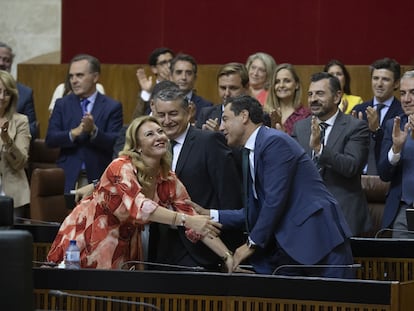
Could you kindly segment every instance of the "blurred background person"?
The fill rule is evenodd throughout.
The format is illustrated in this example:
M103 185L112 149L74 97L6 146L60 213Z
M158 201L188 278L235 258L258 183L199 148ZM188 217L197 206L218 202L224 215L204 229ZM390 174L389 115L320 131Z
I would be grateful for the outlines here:
M257 99L263 106L266 101L271 83L272 76L274 71L276 67L276 63L274 59L271 55L262 52L258 52L249 56L246 63L246 67L248 72L249 80L249 89L250 95Z
M346 114L350 114L354 107L358 104L362 103L363 99L359 96L351 95L351 87L350 89L351 78L349 73L344 64L338 60L333 59L326 64L323 71L331 74L335 76L339 79L341 86L342 96L341 101L339 105L339 109Z
M270 92L265 104L264 109L270 116L271 122L271 127L281 129L291 136L294 124L296 121L304 119L311 114L309 108L302 105L301 100L301 95L302 89L299 77L292 64L284 63L277 66L272 77Z
M28 159L29 146L31 138L27 116L16 112L18 97L18 91L16 82L10 73L6 71L0 70L0 171L0 195L6 195L12 197L14 201L14 211L15 217L19 217L30 218L29 208L30 196L30 190L25 170Z

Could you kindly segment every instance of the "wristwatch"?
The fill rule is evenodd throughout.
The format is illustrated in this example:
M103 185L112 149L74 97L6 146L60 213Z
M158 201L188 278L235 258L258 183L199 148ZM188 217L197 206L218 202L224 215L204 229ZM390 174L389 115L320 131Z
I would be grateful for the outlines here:
M256 249L257 246L250 238L249 236L246 242L247 247L250 249Z

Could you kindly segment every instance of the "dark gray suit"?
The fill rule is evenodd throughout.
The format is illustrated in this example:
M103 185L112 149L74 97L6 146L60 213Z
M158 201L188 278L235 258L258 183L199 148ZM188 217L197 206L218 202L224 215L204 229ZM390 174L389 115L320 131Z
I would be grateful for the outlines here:
M367 160L369 147L369 130L366 122L358 119L349 115L345 115L340 110L332 128L325 146L319 159L320 171L322 177L329 190L339 202L353 235L358 235L370 229L370 221L366 198L361 187L361 174L364 166ZM295 123L293 134L292 136L296 139L309 155L312 156L312 151L309 145L311 130L311 116Z

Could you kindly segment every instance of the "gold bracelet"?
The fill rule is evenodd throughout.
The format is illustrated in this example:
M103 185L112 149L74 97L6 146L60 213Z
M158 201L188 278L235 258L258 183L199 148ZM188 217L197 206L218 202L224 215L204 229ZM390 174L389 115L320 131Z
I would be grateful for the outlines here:
M175 225L176 224L177 214L179 213L175 212L174 213L174 217L172 223L172 225Z
M226 262L229 257L233 256L233 252L232 252L229 250L225 252L224 256L221 257L222 261L225 262Z

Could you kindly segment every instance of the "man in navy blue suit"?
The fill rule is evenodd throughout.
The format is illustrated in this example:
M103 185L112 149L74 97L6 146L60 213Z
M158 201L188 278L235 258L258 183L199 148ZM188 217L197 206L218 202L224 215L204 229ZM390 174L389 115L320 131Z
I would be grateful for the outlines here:
M38 137L38 132L36 116L34 107L33 98L33 93L32 89L20 83L17 83L18 95L17 112L23 114L27 115L29 122L30 132L33 139ZM0 41L0 70L4 70L10 72L12 67L14 56L15 56L10 46Z
M382 228L393 228L392 234L393 238L413 238L413 234L409 234L406 217L406 208L412 208L414 201L414 190L413 186L414 180L414 83L414 71L407 71L401 79L400 93L401 95L401 103L404 113L394 118L387 121L384 128L384 137L378 165L378 171L381 179L385 181L390 181L390 189L386 201L382 222Z
M351 233L338 203L326 188L315 165L300 145L292 138L281 131L263 126L263 112L261 104L254 98L246 95L229 99L225 106L220 128L225 136L229 146L246 148L248 155L250 186L247 191L247 198L243 209L227 210L219 210L210 214L217 217L223 228L245 228L248 234L247 242L236 249L234 256L234 269L248 257L256 273L271 274L277 269L278 273L311 276L338 277L354 277L354 272L349 265L353 263L353 259L349 239ZM311 267L302 265L319 265Z
M123 124L122 105L118 102L98 92L96 88L100 73L100 63L95 57L83 54L74 57L70 62L69 77L73 92L58 100L50 118L46 138L46 144L50 147L60 147L60 154L56 164L65 170L65 192L75 189L76 185L81 186L99 178L112 159L114 143Z
M213 104L200 96L196 95L194 88L197 76L197 64L195 60L192 56L185 54L177 54L172 60L170 65L171 77L171 81L177 84L180 89L181 90L186 93L186 99L190 102L190 106L192 109L191 113L193 115L190 121L193 125L197 120L199 115L202 108L207 107L212 107Z
M384 128L386 121L395 117L403 113L400 101L394 97L394 91L398 90L401 71L399 63L392 59L386 58L375 61L371 66L371 84L374 97L370 100L355 106L351 114L367 121L371 134L370 146L367 165L364 171L367 175L378 175L377 166L379 159L381 149L381 145L384 135Z

